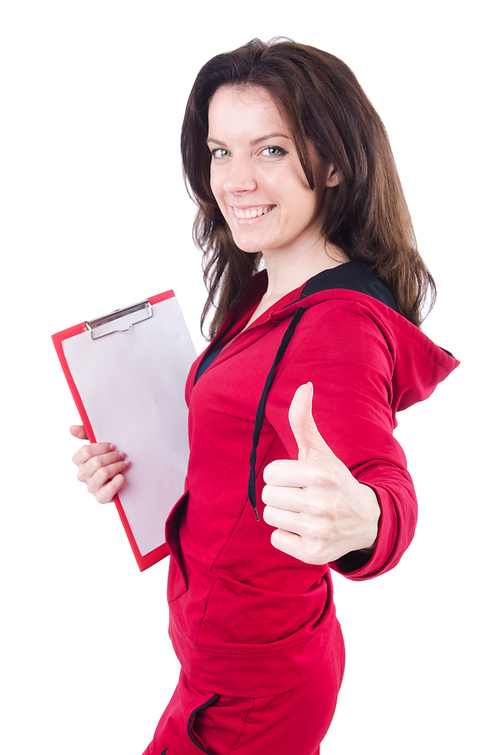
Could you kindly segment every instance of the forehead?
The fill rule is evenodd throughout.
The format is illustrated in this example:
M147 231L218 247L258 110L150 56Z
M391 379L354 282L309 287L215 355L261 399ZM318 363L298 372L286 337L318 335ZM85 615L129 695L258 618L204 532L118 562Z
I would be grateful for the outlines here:
M273 98L265 88L251 85L242 86L234 85L225 85L216 90L211 100L208 113L209 129L209 137L217 138L217 134L236 132L243 135L244 133L255 136L278 132L290 137L290 129L281 115Z

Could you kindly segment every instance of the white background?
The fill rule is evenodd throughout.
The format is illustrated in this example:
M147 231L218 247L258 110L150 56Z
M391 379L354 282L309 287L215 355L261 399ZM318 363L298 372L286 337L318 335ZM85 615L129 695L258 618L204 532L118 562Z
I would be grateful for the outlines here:
M250 4L217 2L194 5L145 0L25 1L4 3L0 18L0 118L2 369L1 683L4 687L0 747L4 753L50 752L54 755L141 755L175 684L178 668L167 637L166 562L140 575L113 506L99 507L76 480L71 457L78 445L66 428L78 419L49 337L52 333L172 287L176 291L198 350L204 345L197 326L204 298L199 253L191 243L192 204L185 194L180 168L179 135L184 105L197 70L212 56L258 37L286 36L333 52L351 66L387 126L423 256L438 282L438 302L423 329L462 360L462 366L424 403L401 416L399 431L420 498L420 523L414 543L394 572L362 585L335 577L338 610L346 638L348 662L337 713L322 752L397 755L488 752L497 742L498 604L498 381L497 358L498 194L497 40L494 34L493 2L425 1L418 3L351 0L291 4L280 0Z

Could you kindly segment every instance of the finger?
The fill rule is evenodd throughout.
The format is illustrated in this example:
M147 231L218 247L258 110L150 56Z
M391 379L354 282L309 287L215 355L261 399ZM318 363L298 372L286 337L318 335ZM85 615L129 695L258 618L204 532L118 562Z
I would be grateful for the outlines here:
M121 458L120 453L116 450L114 445L107 443L102 442L85 445L76 451L72 458L73 462L78 465L84 464L94 457L110 453L114 453L116 457L116 461Z
M272 545L277 549L305 563L319 565L328 563L328 556L322 551L311 547L307 539L291 532L280 529L277 529L272 533L271 540Z
M270 506L266 506L263 513L264 521L271 526L281 530L287 531L300 536L310 543L322 544L329 541L332 533L332 529L328 522L322 517L306 511L295 512L297 511L286 510Z
M121 463L125 463L126 466L130 463L125 461L126 455L117 451L113 451L108 453L92 456L87 462L79 465L84 479L88 479L98 472L100 470Z
M302 487L285 487L269 485L265 485L262 491L262 500L265 505L284 510L299 512L304 509L305 501L305 494Z
M119 474L123 474L130 466L130 462L120 461L115 463L100 467L95 472L91 477L86 477L85 479L79 478L87 483L87 488L92 494L97 495L101 489L105 486Z
M300 512L275 507L267 505L264 509L263 514L264 521L272 527L288 531L298 535L306 535L304 519Z
M275 487L290 488L299 488L320 487L338 485L337 466L330 463L330 459L335 458L331 453L327 465L323 459L300 461L283 459L273 461L265 467L263 475L264 482L268 485Z
M308 464L304 462L287 459L281 459L269 463L265 468L263 474L264 481L267 485L279 487L300 488L306 485L309 473Z
M105 504L111 502L123 485L125 481L123 474L118 474L109 480L107 484L102 487L95 496L98 503Z
M280 529L273 530L271 537L271 544L277 549L300 560L303 560L299 557L302 555L303 547L303 538L292 532Z
M72 425L69 429L71 434L75 437L82 440L88 440L88 438L83 426L79 425Z
M298 388L291 403L289 411L289 420L291 428L298 446L298 457L299 461L320 458L326 455L331 456L332 452L320 434L316 426L313 416L312 410L313 388L312 383L307 383Z

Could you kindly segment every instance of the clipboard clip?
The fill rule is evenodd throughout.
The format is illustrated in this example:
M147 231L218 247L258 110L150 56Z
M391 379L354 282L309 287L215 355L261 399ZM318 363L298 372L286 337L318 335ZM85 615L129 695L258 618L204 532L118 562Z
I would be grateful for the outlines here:
M91 320L85 322L85 331L90 331L92 340L117 332L124 332L129 330L132 326L153 316L153 309L149 301L146 300L122 309L116 310L104 316Z

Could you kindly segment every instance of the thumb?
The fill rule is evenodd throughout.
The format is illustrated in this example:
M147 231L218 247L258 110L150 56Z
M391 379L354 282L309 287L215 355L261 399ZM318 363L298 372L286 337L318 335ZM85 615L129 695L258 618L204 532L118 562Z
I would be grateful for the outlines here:
M317 428L313 417L312 410L313 387L312 383L307 383L299 387L296 391L291 403L289 411L289 420L291 428L298 446L298 460L317 459L326 455L331 457L333 453L320 434Z
M75 437L82 440L88 440L87 436L83 427L84 426L78 425L72 425L70 428L70 433Z

